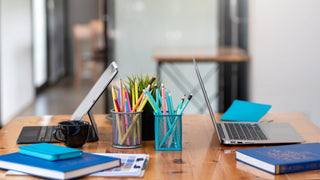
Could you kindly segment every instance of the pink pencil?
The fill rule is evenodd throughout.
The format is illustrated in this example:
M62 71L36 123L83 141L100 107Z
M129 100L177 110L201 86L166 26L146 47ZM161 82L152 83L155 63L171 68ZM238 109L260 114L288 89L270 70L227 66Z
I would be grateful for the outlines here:
M119 111L124 111L124 101L125 97L123 95L123 88L122 81L120 78L119 96L120 102L119 106L120 104L120 108L121 110Z
M163 104L162 104L164 119L164 134L168 133L167 132L167 126L166 115L165 117L166 113L166 102L165 93L164 86L165 85L161 84L162 92L162 100Z
M127 115L123 115L125 116L125 121L126 131L127 131L129 126L128 123L128 119ZM128 102L126 98L125 99L125 104L126 104L124 107L124 112L129 112L129 111L126 105L129 103ZM127 145L130 145L130 140L128 135L127 138Z

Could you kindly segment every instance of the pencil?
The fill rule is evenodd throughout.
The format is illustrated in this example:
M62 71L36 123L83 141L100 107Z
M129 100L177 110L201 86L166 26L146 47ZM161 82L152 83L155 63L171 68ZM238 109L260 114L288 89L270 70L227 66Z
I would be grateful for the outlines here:
M144 96L144 94L142 93L136 103L132 110L132 112L136 112L134 111L138 108L139 104L143 98Z
M123 98L124 100L123 91L122 81L120 78L119 96L120 104L119 102L120 107L120 111L123 111L124 107L123 101L124 103Z
M127 99L125 97L125 107L124 105L125 112L128 112L125 114L124 115L125 121L126 131L128 131L129 123L127 114L129 112L129 108ZM127 136L127 145L130 145L130 139L129 138L131 137Z
M136 79L135 82L135 87L134 85L135 92L134 90L135 96L135 102L137 105L138 97L138 83Z
M181 108L184 101L186 97L186 94L184 94L184 95L181 99L180 103L177 105L176 112L177 113L180 108Z
M112 87L112 95L114 106L114 108L115 112L119 112L119 108L120 110L118 103L115 93L115 90L113 85ZM116 125L118 130L117 135L118 133L119 138L116 139L121 139L122 136L121 131L120 123L118 115L116 113Z
M135 93L134 88L134 87L132 87L131 91L132 99L132 103L131 101L132 105L131 105L133 108L136 103Z
M121 93L122 97L122 111L125 112L125 98L126 100L125 94L125 90L122 86L122 95Z
M129 96L127 91L125 91L125 95L126 99L128 102L128 109L126 109L130 112L131 112L131 108Z
M122 137L122 133L121 128L120 126L121 126L118 114L116 114L116 118L118 133L120 141ZM116 106L115 107L115 111L118 112L119 112L120 107L119 106L117 99L115 99L114 102Z
M174 129L177 122L179 118L180 117L176 117L172 125L169 130L165 135L160 144L161 147L165 142L167 138L172 132ZM182 115L183 112L188 104L192 97L192 94L190 94L187 99L185 103L182 107L180 112L178 112L178 115Z
M138 114L134 115L133 121L129 127L127 131L124 135L120 141L120 145L124 145L123 144L126 138L130 132L133 127L134 124L139 120L139 116L141 116L141 114ZM146 102L146 98L141 104L138 109L137 112L142 111L145 106L147 101ZM139 137L139 132L138 135Z
M136 103L135 93L135 89L133 86L131 90L132 100L132 108L134 107ZM136 130L137 129L135 125L133 132L134 130L133 139L134 142L132 143L136 144L137 135ZM132 109L130 109L131 113L132 111ZM131 118L133 117L131 116L130 116Z
M163 102L162 107L163 114L164 116L163 115L164 123L164 134L168 133L167 132L167 122L165 114L166 116L166 104L165 93L164 86L165 85L161 84L162 96L162 104Z

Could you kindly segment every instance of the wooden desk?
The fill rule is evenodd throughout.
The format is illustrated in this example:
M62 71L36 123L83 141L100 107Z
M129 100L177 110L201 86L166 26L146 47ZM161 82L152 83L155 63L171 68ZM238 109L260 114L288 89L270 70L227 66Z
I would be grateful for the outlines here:
M196 115L183 115L183 151L155 151L154 141L143 141L143 148L131 149L116 149L111 146L111 122L105 118L105 115L95 115L99 130L100 141L86 144L81 149L86 152L95 153L102 153L106 152L119 153L145 153L150 155L150 160L147 166L144 178L147 179L224 179L284 179L320 179L320 170L308 171L275 176L263 171L236 161L235 158L235 149L250 148L254 146L226 146L220 145L218 140L209 115L200 114ZM67 114L50 118L44 118L45 120L40 117L20 117L15 119L0 130L0 154L12 153L18 151L18 146L15 142L22 127L29 125L40 125L55 124L59 121L71 118ZM273 113L266 116L269 120L271 119L276 122L290 122L300 134L301 133L308 143L313 142L320 142L320 129L299 113ZM9 179L38 179L31 176L4 176L5 171L0 169L0 178ZM82 179L89 179L88 175ZM100 179L95 176L94 179Z
M212 48L158 48L154 50L153 54L153 58L157 63L157 73L161 78L161 71L165 71L171 79L183 93L188 92L193 88L194 82L189 82L187 78L183 79L180 79L186 76L182 73L181 73L180 69L175 67L174 64L187 62L192 63L193 57L199 62L211 62L218 63L219 82L217 85L218 89L219 105L219 112L225 112L226 110L231 104L234 99L241 99L245 100L247 97L247 90L246 63L250 61L250 56L242 49L235 47L230 47L226 47ZM163 64L170 64L171 70L168 68L163 68ZM196 101L191 101L197 106L199 106ZM210 72L211 75L215 73ZM205 76L204 74L201 76Z

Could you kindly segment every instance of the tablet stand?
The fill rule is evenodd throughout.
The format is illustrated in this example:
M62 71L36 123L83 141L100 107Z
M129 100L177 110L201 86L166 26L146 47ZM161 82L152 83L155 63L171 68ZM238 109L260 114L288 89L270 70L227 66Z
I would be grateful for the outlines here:
M90 130L94 132L90 132L92 133L92 138L88 139L88 142L94 142L99 140L98 135L98 131L96 123L94 119L94 117L92 113L91 114L91 110L89 110L88 113L89 118L91 123Z

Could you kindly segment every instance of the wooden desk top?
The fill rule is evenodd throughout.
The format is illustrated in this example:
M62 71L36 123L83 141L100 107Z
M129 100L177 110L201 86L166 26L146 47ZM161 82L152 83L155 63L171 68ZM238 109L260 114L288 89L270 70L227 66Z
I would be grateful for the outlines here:
M158 48L154 50L153 55L154 60L158 62L188 62L192 61L192 58L195 57L197 61L205 61L228 62L245 62L250 60L249 54L248 56L245 52L245 51L239 48L235 47L221 47L216 49L212 48Z
M235 160L235 149L250 148L255 146L226 146L220 145L218 140L209 115L201 114L196 115L184 115L182 119L183 123L183 140L182 151L155 151L154 141L143 141L143 148L131 149L116 149L111 146L111 121L104 118L107 115L94 115L99 128L99 142L87 143L81 148L84 152L96 153L102 153L106 152L119 153L144 153L150 155L150 160L147 166L144 178L149 179L278 179L320 179L320 170L309 171L279 175L273 175ZM63 120L69 119L70 115L60 115L62 116L30 117L20 117L15 119L0 130L0 154L17 152L19 146L16 142L19 133L23 126L32 125L51 125ZM290 122L299 133L306 139L307 143L314 142L320 142L320 129L301 114L293 113L271 113L266 118L275 122ZM11 179L40 179L40 178L29 176L5 176L5 171L0 169L0 178ZM82 179L89 179L88 175ZM93 179L104 179L95 177Z

